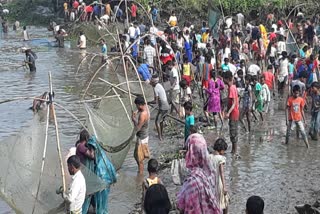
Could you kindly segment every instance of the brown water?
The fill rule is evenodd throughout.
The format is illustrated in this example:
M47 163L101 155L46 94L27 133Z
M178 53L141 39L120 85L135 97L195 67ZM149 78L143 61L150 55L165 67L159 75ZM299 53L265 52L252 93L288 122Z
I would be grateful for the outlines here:
M307 202L312 203L314 194L319 190L320 184L318 167L320 159L319 152L319 143L311 142L311 149L307 150L302 141L296 141L293 134L292 142L287 146L283 144L285 132L285 119L283 110L274 104L271 111L268 115L268 121L265 125L255 124L255 130L252 135L241 133L239 143L241 160L234 160L228 153L226 169L228 187L232 200L230 207L230 214L244 213L246 199L252 195L261 195L266 202L266 214L283 213L295 213L294 205ZM32 75L21 68L17 69L12 68L24 59L24 54L16 52L16 48L27 45L21 41L21 34L10 33L8 37L2 37L0 41L0 63L4 65L0 69L0 100L20 96L28 96L39 95L48 90L48 71L52 71L54 89L56 96L56 101L63 105L83 121L86 119L82 106L76 103L79 99L79 95L90 75L84 68L76 77L75 73L81 58L80 54L74 49L56 49L43 46L36 49L38 56L36 73ZM111 213L128 213L140 197L140 187L138 187L139 180L136 175L136 166L131 149L125 162L119 173L118 183L112 187L109 204ZM28 100L0 105L0 141L17 132L34 116L29 109L32 101ZM64 153L75 143L80 127L75 121L57 108L57 115L61 133L61 137ZM38 28L33 28L29 31L34 35L51 40L51 34L44 29ZM11 209L3 202L0 205L0 213L14 213ZM156 151L161 146L152 137L150 143L152 151ZM88 51L99 52L98 47ZM212 140L216 137L213 131Z

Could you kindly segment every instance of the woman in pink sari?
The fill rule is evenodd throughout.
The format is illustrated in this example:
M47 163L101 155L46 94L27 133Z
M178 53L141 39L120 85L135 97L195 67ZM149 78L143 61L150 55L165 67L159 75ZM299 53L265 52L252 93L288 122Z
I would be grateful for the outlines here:
M221 92L224 88L224 84L223 81L219 78L218 78L215 70L211 70L211 78L209 81L209 85L207 90L206 88L206 91L209 96L208 95L207 105L207 109L206 109L208 113L212 113L214 117L214 124L216 128L217 126L217 122L216 118L218 114L221 122L221 126L223 126L223 120L221 112L221 101L220 90ZM207 118L209 125L210 123L210 118L208 114Z
M205 140L203 136L199 134L193 134L188 137L186 144L187 144L188 150L186 156L186 166L190 171L189 175L185 181L177 197L177 204L180 211L185 214L221 214L222 212L219 207L216 197L215 184L215 173L213 168L210 163L209 156L207 149L207 145Z

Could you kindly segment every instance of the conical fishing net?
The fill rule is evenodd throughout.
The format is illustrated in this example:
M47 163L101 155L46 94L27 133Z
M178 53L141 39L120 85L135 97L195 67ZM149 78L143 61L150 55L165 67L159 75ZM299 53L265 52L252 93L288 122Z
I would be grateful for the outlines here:
M88 114L87 124L89 129L92 134L95 134L99 143L103 148L106 152L108 157L111 161L116 169L119 169L123 163L127 155L130 148L130 145L134 136L134 129L133 125L131 121L131 111L130 102L128 98L113 97L106 98L101 99L99 105L95 108L89 107L89 105L85 104L86 109Z
M142 81L140 86L140 83L137 77L129 77L130 84L129 82L130 90L130 92L133 94L142 96L143 95L142 90L143 88L145 97L147 102L154 100L154 93L153 89L151 85L144 82L143 83ZM118 79L120 83L119 86L121 88L125 90L126 91L128 91L128 87L126 82L126 78L123 76L119 74L117 74ZM143 87L142 88L141 90L141 85Z
M56 210L63 202L61 195L57 195L56 191L62 184L62 178L58 153L55 135L52 133L49 134L45 160L44 170L42 176L37 201L36 195L39 182L45 138L45 122L39 122L39 117L34 117L30 126L21 130L18 135L12 136L0 142L0 163L0 193L2 198L18 213L31 213L35 205L34 213L60 213ZM85 176L87 185L87 194L95 192L106 188L106 184L99 178L96 175L88 173L86 169L82 168L82 171ZM65 173L67 176L67 184L69 183L70 177L67 171L67 167L65 167ZM53 128L51 124L48 129ZM63 211L64 206L61 207ZM85 175L90 174L90 176Z

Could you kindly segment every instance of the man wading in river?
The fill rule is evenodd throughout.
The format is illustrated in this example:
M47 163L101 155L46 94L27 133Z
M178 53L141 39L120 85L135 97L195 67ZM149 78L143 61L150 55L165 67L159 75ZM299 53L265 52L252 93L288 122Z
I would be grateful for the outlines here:
M148 139L149 139L148 135L150 116L149 110L143 97L137 97L134 101L138 110L139 111L133 112L132 119L133 122L135 127L137 140L134 152L134 157L138 165L138 172L139 174L143 174L144 167L143 163L144 159L150 158L150 154L148 144Z
M33 51L32 52L30 48L25 48L25 47L21 49L25 52L26 55L26 58L24 62L29 68L31 73L32 72L36 72L36 67L35 62L37 58L37 56Z

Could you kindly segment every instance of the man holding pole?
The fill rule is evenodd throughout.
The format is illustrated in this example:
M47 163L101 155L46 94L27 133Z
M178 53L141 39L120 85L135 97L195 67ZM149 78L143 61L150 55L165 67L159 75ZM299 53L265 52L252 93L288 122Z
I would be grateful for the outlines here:
M86 192L86 182L84 177L80 169L81 162L79 157L75 155L69 157L67 161L68 169L69 172L72 177L72 181L70 184L69 188L63 192L62 188L61 186L60 190L56 193L59 193L64 192L62 193L63 199L67 202L68 206L68 212L66 213L75 214L81 214L82 212L82 206L85 200Z
M148 141L149 137L148 138L149 127L150 115L149 110L144 98L139 96L135 99L134 103L135 103L138 110L139 111L133 112L132 119L135 128L137 140L134 152L134 157L138 165L138 172L139 174L143 174L144 167L143 160L149 158L150 154L148 145Z

